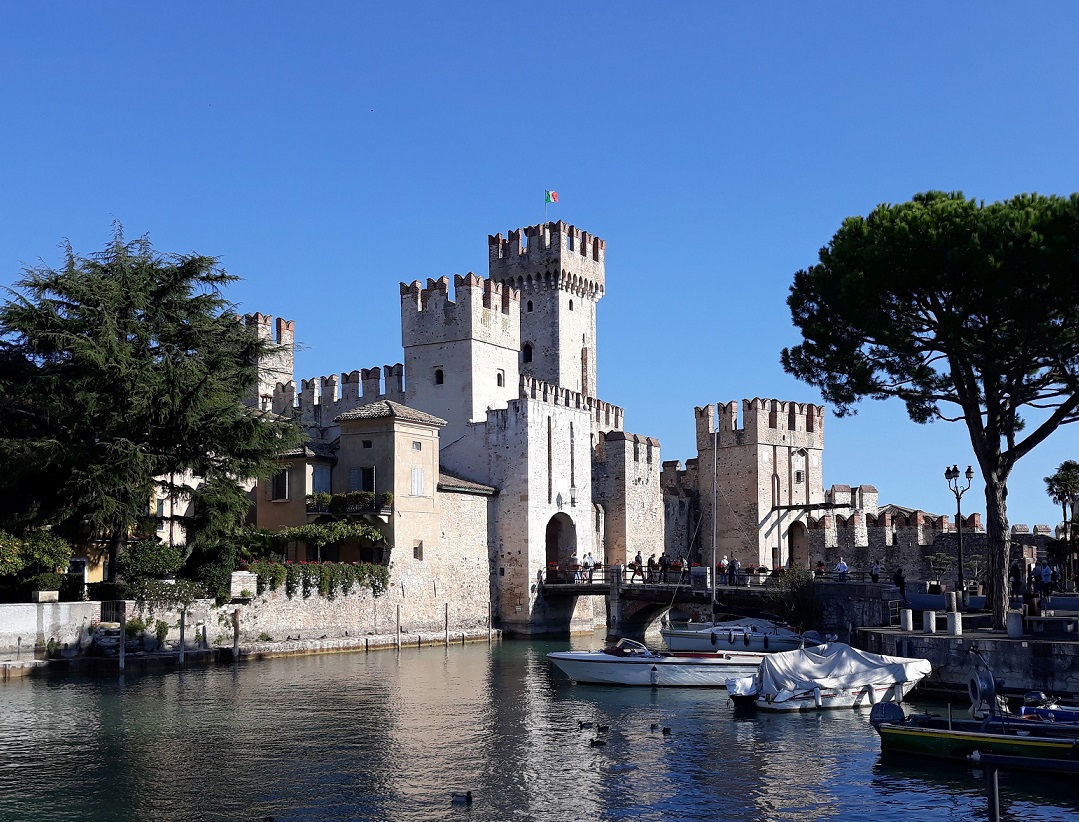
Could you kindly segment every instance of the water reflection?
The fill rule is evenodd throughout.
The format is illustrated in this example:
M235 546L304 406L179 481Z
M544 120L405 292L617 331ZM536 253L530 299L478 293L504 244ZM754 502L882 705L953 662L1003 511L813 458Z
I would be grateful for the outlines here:
M883 762L866 712L735 717L723 691L576 686L550 667L544 654L567 643L507 642L500 646L474 645L280 660L223 668L103 680L16 681L0 689L0 818L23 820L255 820L271 814L278 820L542 820L602 819L689 820L904 820L922 818L985 819L983 782L973 772ZM1077 813L1076 799L1067 789L1023 791L1007 777L1001 787L1012 819L1058 820ZM476 798L470 810L450 806L450 791L472 789ZM591 747L599 724L610 725L603 746ZM669 737L650 727L653 723L672 728Z

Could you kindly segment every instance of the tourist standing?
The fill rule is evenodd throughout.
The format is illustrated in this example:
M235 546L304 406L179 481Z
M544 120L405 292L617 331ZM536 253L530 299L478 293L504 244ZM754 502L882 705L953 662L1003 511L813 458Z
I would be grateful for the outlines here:
M584 568L587 575L587 580L590 585L593 582L594 562L591 552L588 552L585 557L584 562Z
M644 581L643 566L643 558L641 553L639 550L635 557L633 574L630 580L631 582L640 574L642 583Z
M660 579L662 583L667 584L669 581L669 571L670 561L665 552L660 555L658 562L660 567Z
M873 584L879 583L879 579L881 570L881 564L879 559L876 559L871 567L871 580Z
M893 581L898 588L903 603L907 603L906 590L906 580L902 567L899 567L893 576Z
M834 570L837 575L837 581L846 582L848 578L847 574L849 569L842 557L840 557L838 562L835 567Z

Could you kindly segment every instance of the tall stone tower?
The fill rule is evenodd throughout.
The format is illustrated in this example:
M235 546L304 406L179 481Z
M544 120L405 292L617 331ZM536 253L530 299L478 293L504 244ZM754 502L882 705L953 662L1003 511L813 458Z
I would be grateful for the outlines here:
M807 567L808 558L807 522L810 516L819 516L819 508L825 501L822 473L824 438L824 408L815 405L756 398L742 401L742 427L738 426L736 401L720 405L717 426L715 405L696 409L698 462L697 475L702 520L698 544L703 558L710 559L713 521L716 534L717 556L737 557L742 564Z
M454 299L450 298L448 277L428 281L425 289L418 280L410 284L401 283L402 340L405 356L405 404L449 421L439 435L443 448L459 439L471 423L485 421L487 409L504 407L519 394L520 311L518 294L515 288L471 274L454 277Z
M244 400L244 404L264 410L272 410L276 386L290 383L293 379L295 322L277 317L275 324L272 316L259 313L243 315L242 320L246 327L267 343L266 353L258 360L258 382L252 393Z
M605 291L605 244L603 240L559 221L509 231L507 239L500 234L489 237L489 272L492 280L517 289L520 293L521 373L590 397L597 397L596 304Z

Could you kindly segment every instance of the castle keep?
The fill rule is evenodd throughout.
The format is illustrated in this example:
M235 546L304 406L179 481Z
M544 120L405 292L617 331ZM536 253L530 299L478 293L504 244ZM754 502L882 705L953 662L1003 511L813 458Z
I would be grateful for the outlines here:
M257 524L271 529L315 520L320 513L308 511L307 496L319 492L369 491L379 498L391 491L393 503L370 517L386 534L390 556L360 546L339 559L393 560L395 576L414 600L437 604L437 587L462 583L471 591L488 584L490 594L473 601L484 613L489 600L505 629L528 633L544 625L545 613L537 585L553 562L564 566L590 552L601 563L620 565L637 552L660 553L664 535L659 441L623 431L623 409L598 398L596 309L605 291L605 245L603 240L562 222L553 222L489 236L489 276L465 275L420 281L400 284L403 363L302 381L298 392L292 374L293 324L256 314L246 320L276 348L260 370L258 405L271 411L296 414L311 436L309 444L282 459L282 474L258 493ZM570 620L578 627L594 626L602 603L583 597ZM473 569L467 581L461 579L463 565Z
M954 532L947 518L895 506L880 508L874 486L823 485L824 410L821 406L757 398L695 408L696 458L662 463L657 439L625 431L623 409L599 398L597 307L606 290L605 241L564 222L549 222L488 237L489 276L461 275L400 284L402 362L295 382L293 374L294 323L255 313L244 319L273 349L260 364L257 395L249 401L263 409L297 416L311 437L304 446L280 458L281 473L261 483L255 495L257 525L274 529L317 521L330 513L313 502L316 495L360 492L371 503L361 515L383 533L385 545L339 545L313 557L299 544L292 559L393 562L393 597L410 623L422 623L451 603L461 624L485 624L490 606L500 627L521 634L557 628L590 629L604 617L602 597L578 596L569 615L550 612L540 584L549 570L590 554L603 565L625 565L638 551L709 564L713 556L739 559L743 566L804 567L844 555L851 565L866 567L876 557L905 566L911 579L923 576L926 551ZM981 531L976 514L963 525L974 536Z

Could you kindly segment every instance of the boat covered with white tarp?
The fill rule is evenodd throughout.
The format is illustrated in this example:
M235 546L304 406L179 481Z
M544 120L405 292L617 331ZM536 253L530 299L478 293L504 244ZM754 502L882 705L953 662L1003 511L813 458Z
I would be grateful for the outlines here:
M915 685L931 673L932 665L925 659L878 655L859 650L842 643L833 642L822 646L764 655L756 674L726 681L728 692L737 705L775 711L788 711L867 706L883 702L900 702Z

